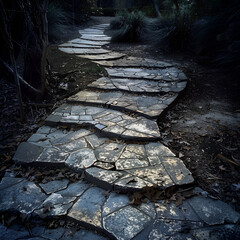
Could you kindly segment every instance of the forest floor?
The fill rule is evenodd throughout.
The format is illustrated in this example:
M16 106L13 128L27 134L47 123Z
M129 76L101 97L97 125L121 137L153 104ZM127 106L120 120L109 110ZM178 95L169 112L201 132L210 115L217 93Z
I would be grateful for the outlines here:
M192 173L197 185L211 194L213 198L220 199L233 205L240 212L240 191L240 122L239 80L236 72L231 69L218 69L208 66L200 66L192 56L181 53L164 53L146 45L136 44L120 44L112 43L106 48L140 57L152 58L158 60L170 61L185 72L189 79L188 87L175 107L174 106L158 124L164 138L164 143L181 158ZM4 176L5 170L13 165L12 158L20 142L25 141L43 124L45 118L58 106L63 103L65 98L86 87L87 84L106 74L103 68L89 61L59 51L55 45L49 46L48 60L50 65L51 75L48 75L50 97L42 105L25 103L26 119L23 123L19 121L18 104L16 97L15 87L4 79L0 80L1 90L0 98L1 102L0 131L0 179Z

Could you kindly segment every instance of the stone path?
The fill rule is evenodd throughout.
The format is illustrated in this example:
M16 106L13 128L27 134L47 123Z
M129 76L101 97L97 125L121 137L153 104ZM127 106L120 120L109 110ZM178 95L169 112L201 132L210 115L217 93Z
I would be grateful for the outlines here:
M20 144L13 160L18 163L28 166L56 168L67 168L74 172L81 173L84 179L73 183L69 179L55 180L40 184L35 183L7 172L0 184L0 212L13 210L34 218L39 217L43 219L64 217L70 221L76 222L87 228L72 232L69 228L63 227L52 230L40 226L36 226L29 230L20 225L16 225L8 229L0 224L0 239L9 239L113 239L125 240L136 239L231 239L240 234L240 230L236 223L240 220L240 215L228 205L220 201L209 198L207 193L196 187L194 191L194 196L187 198L180 206L160 200L153 202L147 200L137 206L133 206L126 193L150 189L158 189L166 192L170 187L190 187L195 182L191 173L180 159L168 148L161 143L161 134L158 129L157 122L177 99L179 95L185 88L187 84L187 79L183 72L166 62L137 58L103 49L102 46L110 42L110 38L103 33L109 24L101 24L88 29L80 30L81 37L60 45L59 49L64 52L89 59L105 67L108 75L88 85L88 88L67 99L67 102L54 111L46 120L44 125L25 142Z

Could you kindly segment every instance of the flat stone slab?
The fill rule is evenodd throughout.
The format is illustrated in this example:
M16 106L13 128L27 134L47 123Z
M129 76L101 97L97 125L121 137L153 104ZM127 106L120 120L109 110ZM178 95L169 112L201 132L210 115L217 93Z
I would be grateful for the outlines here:
M84 40L79 38L75 38L77 39L74 39L70 41L69 42L69 43L80 44L84 44L94 46L101 46L105 45L109 43L108 41L98 41Z
M176 81L171 82L167 82L159 80L160 81L142 80L135 79L121 78L109 78L103 77L88 85L88 87L98 89L109 90L114 91L118 91L118 90L131 92L138 93L158 93L175 92L179 93L185 89L187 84L187 81L176 82Z
M162 95L155 96L139 95L133 95L129 93L121 92L95 92L84 90L86 91L81 91L68 99L68 102L73 103L90 104L96 104L106 106L110 108L124 110L130 112L136 113L150 119L153 119L159 117L159 115L163 114L166 109L174 102L178 95L174 93L169 93Z
M80 48L64 47L59 47L59 50L66 53L73 54L81 55L82 54L89 54L93 55L98 54L103 54L110 53L111 51L100 48L93 48L95 49L89 48L90 49L84 48Z
M106 60L110 60L119 59L125 56L126 55L121 53L115 52L109 52L109 53L97 55L90 55L92 54L86 55L77 55L78 57L85 58L92 60L99 60L97 61Z
M14 209L20 212L25 214L29 214L33 212L35 209L39 208L42 203L46 198L47 196L43 193L41 191L37 185L24 179L13 178L9 177L4 177L6 178L3 178L0 184L0 212L6 211L7 210Z
M88 33L89 35L89 33L92 34L100 34L100 35L104 34L104 30L100 30L93 28L88 28L80 30L79 29L79 33L82 34Z
M64 48L64 47L71 48L81 48L94 49L98 48L98 49L102 47L99 45L90 45L77 43L69 42L68 43L64 43L60 45L59 46L59 47Z
M109 41L110 43L111 37L109 37L105 35L100 35L86 34L82 34L80 38L85 40L98 41Z
M172 64L170 63L155 60L146 58L128 57L126 57L126 58L118 60L112 61L96 61L96 63L106 67L128 67L151 68L163 68L172 67Z
M1 239L33 239L37 240L50 239L66 239L75 240L79 239L88 240L103 240L108 238L120 240L141 239L201 239L199 240L208 239L212 240L219 239L236 239L240 232L240 227L236 224L240 218L240 214L235 211L225 203L208 198L196 196L183 201L182 205L177 206L173 203L167 203L161 200L154 203L147 201L137 206L133 206L126 195L113 192L107 192L100 188L91 185L82 180L74 183L70 183L65 190L52 189L49 193L48 197L41 198L31 195L30 191L34 191L41 192L41 188L33 183L22 178L8 177L4 177L0 185L0 197L9 193L15 196L20 195L22 199L26 200L21 208L16 204L10 205L0 201L1 211L17 211L28 215L33 214L32 217L38 216L44 219L64 217L88 228L88 230L82 229L73 231L69 228L58 227L57 229L47 229L43 226L34 226L27 229L21 225L17 225L7 228L3 225L0 225L0 235ZM205 217L202 212L208 213L207 219L216 219L216 211L219 218L218 222L214 220L216 225L212 226L205 222ZM37 209L33 207L33 211L28 211L30 202L26 199L34 198L38 205ZM196 205L189 203L192 201L201 203L201 209ZM226 220L229 224L223 224L222 219ZM106 237L97 234L97 232L105 235ZM30 238L28 229L32 233ZM47 184L54 185L51 181ZM95 230L95 232L90 231L89 229Z
M116 77L121 78L119 77L128 78L146 79L153 80L158 80L171 81L169 82L176 81L187 80L187 78L184 73L180 70L174 67L169 67L171 68L161 69L157 69L137 68L106 68L107 71L110 77Z
M160 143L136 144L118 143L105 138L100 137L94 133L86 129L81 129L77 131L66 131L52 127L49 133L42 133L42 128L35 133L36 137L29 138L28 142L21 143L17 151L13 160L20 163L42 164L44 166L60 166L69 168L79 172L85 171L87 180L106 189L115 189L119 191L138 190L144 187L155 185L162 189L176 185L190 184L194 181L191 174L180 159L176 158L174 154L166 147ZM68 187L68 181L54 181L51 183L39 184L46 194L60 191L64 192ZM22 145L30 150L35 147L41 147L42 151L32 157L31 161L26 160ZM110 170L109 165L113 167ZM18 154L21 150L22 154Z
M55 126L59 125L70 125L89 126L94 128L99 131L106 136L113 137L119 137L123 139L126 139L138 141L155 141L159 139L160 135L158 127L156 122L142 117L132 117L122 112L117 111L109 109L105 109L100 107L85 106L77 105L71 105L63 105L54 111L45 121L47 125Z

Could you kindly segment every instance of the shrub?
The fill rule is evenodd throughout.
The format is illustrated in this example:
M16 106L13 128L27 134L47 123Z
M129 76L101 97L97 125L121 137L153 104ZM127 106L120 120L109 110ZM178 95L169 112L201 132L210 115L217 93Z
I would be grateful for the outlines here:
M53 2L52 2L49 4L47 17L48 17L49 35L49 40L51 41L59 40L64 33L68 25L68 22L70 17L68 14L59 3Z
M146 36L146 40L159 47L166 50L169 49L181 49L185 48L188 44L189 37L191 29L191 21L187 15L181 13L174 16L159 18L150 22L148 26L148 30Z
M198 55L208 59L212 62L219 65L235 65L240 66L240 59L239 61L240 52L240 4L237 6L235 5L214 16L206 18L196 22L194 25L192 36L195 51Z
M117 15L119 15L115 20L111 22L111 28L116 30L115 31L113 35L112 40L112 41L125 42L138 42L143 40L144 33L146 30L148 23L147 25L147 20L143 13L139 11L129 12L124 11L119 14Z

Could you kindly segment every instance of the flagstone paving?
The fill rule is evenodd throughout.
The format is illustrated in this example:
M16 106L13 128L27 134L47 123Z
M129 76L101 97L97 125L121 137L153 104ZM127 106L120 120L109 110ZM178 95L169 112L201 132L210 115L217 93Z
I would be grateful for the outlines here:
M188 82L184 81L178 82L172 81L174 82L156 81L150 81L134 79L122 78L109 78L103 77L88 85L89 88L102 89L106 90L117 91L118 90L131 92L136 93L155 93L180 92L184 90Z
M77 55L77 57L84 58L92 60L111 60L120 59L124 57L125 55L125 54L114 52L110 52L105 54L91 55L92 54L84 55Z
M71 234L69 229L65 228L52 229L52 230L40 226L31 228L31 237L39 237L39 239L80 239L94 239L98 240L106 238L123 240L138 239L229 239L235 239L240 232L240 226L234 225L240 218L240 214L236 212L228 205L220 201L205 197L201 195L202 190L196 190L200 194L184 201L183 205L177 206L172 203L165 203L162 199L153 203L147 201L138 206L131 205L130 201L126 195L113 192L106 193L102 188L93 186L83 180L74 183L66 182L66 180L48 182L48 186L38 185L21 178L16 178L12 176L3 178L0 184L0 207L1 211L5 209L16 209L19 213L26 214L33 216L38 216L44 219L51 217L65 217L76 222L83 223L91 229L100 231L105 237L86 230L81 230ZM23 227L8 229L1 225L0 235L1 239L23 239L30 235L29 231ZM10 195L6 196L6 189ZM225 221L229 224L222 225ZM12 234L13 238L9 238Z
M156 68L165 68L174 66L170 63L161 61L158 61L146 58L128 57L126 57L126 58L113 61L94 61L100 65L108 67L139 67Z
M162 95L157 96L139 95L135 95L118 91L118 92L114 91L108 92L101 92L89 91L85 90L87 91L82 91L73 96L68 99L68 102L72 103L89 104L95 104L104 106L108 106L110 108L116 109L125 110L129 112L133 112L151 119L152 118L156 118L164 112L176 99L178 95L174 93L169 93Z
M224 239L236 240L240 233L240 227L236 224L240 219L240 214L225 203L208 197L207 193L198 188L194 188L194 193L186 199L180 205L162 200L151 202L146 199L139 205L133 205L126 193L148 189L166 191L170 188L175 189L193 186L194 180L191 173L180 159L167 147L161 143L161 136L156 121L167 111L187 85L187 79L183 72L170 63L131 57L104 49L100 47L109 43L110 37L104 35L104 31L110 24L102 24L78 31L82 36L59 46L59 50L86 58L106 67L109 76L101 78L90 84L87 89L69 98L67 102L52 112L45 121L45 125L41 127L27 141L20 144L13 159L16 163L37 168L67 168L71 171L80 173L84 180L72 182L67 178L36 183L16 175L8 170L0 183L0 212L18 212L23 219L32 219L36 224L26 228L18 223L8 228L0 224L0 239L54 239L58 240L73 239L89 239L93 240L114 239L121 240L186 239L209 240ZM55 218L65 219L80 224L88 229L72 229L67 226L50 229L37 224L35 220L39 218L43 220Z

